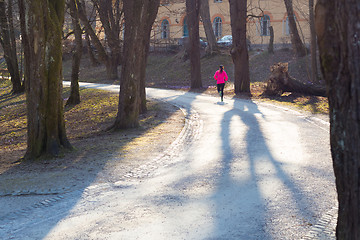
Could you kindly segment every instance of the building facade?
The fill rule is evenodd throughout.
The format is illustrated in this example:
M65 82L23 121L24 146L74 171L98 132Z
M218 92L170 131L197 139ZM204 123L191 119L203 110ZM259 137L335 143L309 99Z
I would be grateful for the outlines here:
M264 46L269 43L270 35L269 26L272 26L274 31L274 43L277 45L287 44L291 43L290 38L290 33L287 14L284 2L284 0L248 0L248 13L247 36L253 46ZM158 42L176 43L180 39L188 35L187 21L185 7L185 0L163 0L159 9L157 18L154 24L152 39ZM231 35L231 24L229 6L229 0L209 0L210 16L214 32L217 39L227 35ZM310 42L310 32L308 20L309 10L308 1L304 0L293 0L295 17L297 22L300 35L305 43ZM206 39L204 28L200 19L200 37Z

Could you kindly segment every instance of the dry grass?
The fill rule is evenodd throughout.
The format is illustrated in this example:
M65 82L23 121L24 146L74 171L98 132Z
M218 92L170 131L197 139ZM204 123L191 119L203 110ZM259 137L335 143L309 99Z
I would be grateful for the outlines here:
M65 155L73 155L68 162L60 160L65 168L69 165L73 165L73 160L78 158L81 155L96 154L104 151L113 152L125 152L126 149L131 149L130 145L134 145L138 146L147 141L145 137L151 129L161 128L162 124L170 119L173 114L178 110L174 107L167 107L162 103L152 101L148 103L148 112L140 116L140 128L113 132L106 131L114 122L117 113L118 101L118 94L99 90L87 89L81 89L81 103L72 107L66 107L64 115L66 123L67 134L70 141L76 149L75 153L66 153ZM19 164L18 160L25 154L26 146L26 126L27 122L26 113L25 95L11 95L11 85L9 81L2 81L0 85L0 149L1 158L0 163L0 173L7 171ZM64 88L64 104L69 94L69 88ZM53 159L52 162L58 162Z

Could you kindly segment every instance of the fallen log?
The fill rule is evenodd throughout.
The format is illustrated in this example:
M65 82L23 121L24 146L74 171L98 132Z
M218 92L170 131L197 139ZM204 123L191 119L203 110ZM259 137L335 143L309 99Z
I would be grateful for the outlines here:
M270 67L271 74L269 78L266 83L266 88L262 95L273 96L279 96L286 92L294 92L302 94L318 96L326 96L326 87L321 85L310 84L306 84L295 79L290 76L288 70L288 63L280 63L275 64Z

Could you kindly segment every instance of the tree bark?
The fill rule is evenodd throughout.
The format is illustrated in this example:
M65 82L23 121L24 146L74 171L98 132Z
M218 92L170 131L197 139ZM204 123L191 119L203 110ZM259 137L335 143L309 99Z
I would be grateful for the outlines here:
M314 0L309 0L309 20L311 36L311 81L314 83L319 83L318 74L317 56L317 52L316 33L315 28L314 9Z
M337 239L360 239L360 122L360 32L359 28L360 18L360 8L359 1L355 0L344 0L340 1L332 0L318 0L316 7L315 23L321 62L321 68L327 87L329 101L330 117L330 140L334 171L336 179L336 185L338 196L339 207L336 234Z
M272 54L274 53L274 34L273 27L271 26L269 27L270 35L270 39L268 48L268 52Z
M13 14L12 7L13 3L12 0L9 0L7 5L5 0L0 0L0 44L2 45L4 52L4 56L11 79L13 89L12 90L13 94L16 94L24 92L24 88L21 82L21 78L18 63L16 45L14 29L13 20Z
M189 47L190 59L191 81L191 89L198 89L202 87L201 71L200 54L200 43L199 30L200 10L201 0L186 0L186 6L187 22L189 30Z
M200 13L201 18L203 23L204 28L208 44L207 48L207 52L210 54L214 54L213 53L218 51L218 48L216 39L212 25L212 23L210 17L209 1L207 0L201 0Z
M28 117L27 124L28 131L27 138L27 151L25 155L25 159L33 159L45 154L49 154L55 156L59 154L59 150L63 147L72 148L67 138L65 128L65 123L63 113L62 88L62 30L64 19L65 4L64 0L43 1L41 0L19 0L19 4L21 21L21 29L24 42L25 69L27 108Z
M233 40L231 51L230 51L234 65L234 73L235 93L237 94L242 92L245 93L250 93L250 83L249 64L249 60L246 36L247 0L229 0L230 8L231 25Z
M123 0L125 21L124 56L124 61L122 65L120 88L118 113L114 124L113 129L133 128L139 126L139 115L142 102L142 95L144 98L145 80L145 72L151 28L155 20L160 2L159 0Z
M287 12L289 25L291 40L295 54L298 57L302 57L306 55L306 49L302 41L298 32L297 26L296 24L295 17L293 9L293 1L291 0L284 0Z
M82 54L82 30L80 25L77 7L80 1L76 0L69 0L68 5L69 5L70 13L72 20L72 24L74 29L75 41L76 46L72 58L72 64L71 85L71 89L69 98L67 101L66 105L75 105L79 103L80 103L79 80L79 75L80 65Z
M326 89L324 86L320 85L309 84L305 84L291 77L288 72L288 63L278 63L270 67L271 73L269 78L266 83L266 88L263 95L270 96L279 96L286 92L294 92L302 94L313 95L318 96L322 96L326 97Z

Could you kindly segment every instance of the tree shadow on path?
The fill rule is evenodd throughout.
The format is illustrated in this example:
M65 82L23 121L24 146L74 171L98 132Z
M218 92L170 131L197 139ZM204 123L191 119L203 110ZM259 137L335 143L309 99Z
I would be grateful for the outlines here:
M296 212L296 218L301 219L305 219L314 214L309 206L311 206L310 202L306 199L303 191L283 168L281 163L274 157L267 143L258 118L267 118L259 110L256 104L250 101L235 101L233 109L225 112L221 123L222 157L222 164L221 175L218 181L218 188L213 197L216 202L216 206L215 211L217 215L217 222L214 231L214 236L224 236L231 239L272 239L271 226L268 226L270 222L282 221L274 214L274 208L284 212L287 206L275 206L279 203L269 197L278 197L278 195L274 196L274 190L279 195L283 190L289 195L285 204L295 205L291 212ZM289 199L296 200L291 202Z

